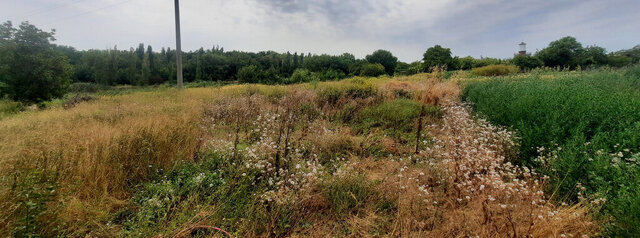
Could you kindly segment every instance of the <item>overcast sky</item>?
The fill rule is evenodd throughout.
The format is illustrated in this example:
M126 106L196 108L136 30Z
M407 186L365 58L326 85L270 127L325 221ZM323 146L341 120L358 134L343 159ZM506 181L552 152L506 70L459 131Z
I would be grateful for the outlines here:
M544 48L551 41L569 35L574 36L585 45L599 45L610 51L630 48L640 43L640 0L325 0L181 0L183 49L188 50L219 45L227 50L260 51L265 50L338 54L349 52L360 58L378 49L387 49L406 62L420 60L424 51L429 47L438 44L452 49L454 55L463 56L508 58L518 50L518 43L525 40L529 52ZM80 49L106 49L117 45L119 49L127 49L140 43L151 44L156 51L163 47L175 48L173 0L1 0L0 5L0 21L12 20L15 24L27 20L43 29L56 29L57 44L70 45Z

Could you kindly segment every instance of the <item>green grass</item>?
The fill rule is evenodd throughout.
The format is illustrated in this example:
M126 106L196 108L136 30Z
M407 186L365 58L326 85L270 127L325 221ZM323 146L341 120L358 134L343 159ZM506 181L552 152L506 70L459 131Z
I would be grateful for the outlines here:
M603 220L612 215L614 219L604 223L608 233L614 236L640 236L640 170L639 166L640 152L640 79L637 75L638 68L633 68L626 71L597 71L577 73L542 73L472 82L468 83L463 96L466 100L473 102L474 109L494 123L510 127L516 131L521 140L521 154L519 163L536 167L551 177L551 190L558 191L557 198L577 201L579 190L576 185L580 182L586 189L581 196L594 197L604 196L608 199L601 211ZM558 156L545 164L535 158L540 155L547 156L551 150ZM622 159L611 155L621 153ZM537 147L544 147L545 151L539 152Z
M25 108L24 104L23 103L5 99L0 99L0 119L1 119L10 115L12 115L24 110Z
M356 127L356 131L363 131L367 134L370 129L378 127L388 131L392 136L396 137L400 136L404 133L409 133L416 130L415 120L420 116L421 108L422 104L413 100L407 99L396 99L396 100L384 102L378 105L363 109L358 118L359 122ZM436 116L440 113L440 108L430 105L425 105L425 115Z

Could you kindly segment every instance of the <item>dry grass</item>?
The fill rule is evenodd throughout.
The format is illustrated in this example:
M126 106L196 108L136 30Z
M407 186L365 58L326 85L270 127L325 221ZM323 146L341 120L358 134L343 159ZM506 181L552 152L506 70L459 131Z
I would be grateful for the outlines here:
M249 171L269 189L256 195L255 210L264 212L250 218L245 218L229 232L246 236L264 237L269 236L312 237L342 236L361 237L394 237L531 236L540 237L591 234L597 231L584 206L557 206L541 191L546 181L530 170L510 165L508 161L514 154L513 134L472 117L468 109L457 102L460 92L455 80L443 82L438 73L396 78L357 78L334 82L287 86L237 85L220 88L188 89L182 92L164 90L98 98L90 102L83 102L70 109L59 108L20 114L0 121L0 143L2 214L0 234L10 234L15 217L20 214L20 201L12 199L18 174L35 169L54 176L59 188L54 201L46 203L53 209L53 204L59 204L59 210L39 219L50 219L51 228L41 228L41 233L61 224L66 233L114 235L120 227L106 225L114 211L128 205L135 186L148 180L149 176L172 167L179 161L198 161L198 152L212 150L229 155L242 177ZM416 155L412 146L400 140L385 137L381 128L362 135L352 131L348 124L362 109L400 98L405 98L444 108L444 118L429 118L425 123L433 125L423 131L423 148ZM175 230L161 232L181 237L195 230L215 230L225 217L215 217L217 205L202 204L203 210ZM367 150L377 145L388 157ZM283 227L278 220L284 216L292 223Z

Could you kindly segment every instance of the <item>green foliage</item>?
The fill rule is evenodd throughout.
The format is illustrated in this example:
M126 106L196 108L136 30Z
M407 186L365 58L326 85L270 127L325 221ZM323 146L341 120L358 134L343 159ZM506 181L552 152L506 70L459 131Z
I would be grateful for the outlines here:
M244 83L259 83L261 79L262 72L261 71L257 66L253 65L249 65L242 68L238 71L238 75L237 75L239 82Z
M379 63L374 63L376 64L370 63L369 64L365 64L362 68L360 72L360 76L373 77L377 77L381 75L385 74L385 67Z
M322 55L316 55L305 57L303 62L302 67L310 71L315 72L325 72L330 71L347 75L349 72L349 66L356 61L354 56L350 54L346 53L339 56L333 56L324 54Z
M54 230L46 230L50 225L55 223L53 220L57 211L55 204L50 204L58 194L57 189L56 177L52 174L39 169L27 169L17 172L14 176L15 180L12 189L12 195L17 207L14 212L13 237L38 237L47 233L52 236Z
M524 54L520 55L518 55L514 57L511 61L511 63L517 66L522 70L525 71L533 69L540 67L541 67L545 64L539 58L532 56Z
M435 46L428 48L426 52L423 55L424 67L428 69L432 67L439 66L444 66L451 69L454 64L454 60L451 54L451 50L448 48L444 48L439 45L435 45Z
M217 158L213 158L201 164L187 163L180 164L169 171L159 174L162 176L157 180L141 185L136 194L132 199L133 203L138 207L135 212L131 211L121 211L120 214L127 216L124 222L125 229L123 229L124 234L136 235L149 234L143 231L149 232L161 230L160 224L179 218L185 214L172 214L172 210L177 210L181 213L185 213L192 215L189 210L180 210L184 203L192 203L194 204L212 202L219 188L226 182L222 177L224 172L219 168L216 160Z
M619 51L614 53L614 55L618 56L622 56L627 57L631 59L631 63L636 63L640 62L640 45L636 45L636 46L630 49L622 50Z
M0 39L2 39L2 44L0 44L0 69L1 80L6 84L5 93L15 100L33 102L40 102L63 96L65 94L71 78L72 68L67 57L63 54L55 49L50 42L55 40L54 36L54 32L45 32L32 25L27 22L23 22L17 29L13 27L10 21L0 25Z
M110 89L110 87L108 86L98 84L94 83L76 82L78 83L74 83L70 84L68 91L72 93L95 93L101 91Z
M487 116L489 120L497 124L512 127L521 138L521 159L520 163L540 167L542 172L550 176L553 189L559 191L559 197L578 198L576 184L581 183L586 189L581 196L603 196L608 199L602 210L603 221L607 221L607 216L613 216L615 220L608 225L608 231L614 236L634 237L640 235L640 209L638 209L640 188L637 183L640 176L640 168L637 160L640 155L640 97L637 93L640 88L640 77L635 77L632 68L624 77L617 72L607 71L578 74L553 73L545 76L553 80L541 79L536 75L525 78L500 78L487 81L470 83L464 91L464 98L473 102L476 110ZM545 147L538 152L537 147ZM544 156L540 161L537 156Z
M4 99L0 99L0 119L3 119L2 118L19 112L25 110L25 107L23 103L15 101Z
M417 61L409 64L403 62L399 62L397 67L396 70L396 74L399 75L412 75L417 74L421 72L423 72L423 66L421 62Z
M605 65L608 61L608 57L604 48L596 46L589 46L584 49L584 52L580 63L585 66L594 65L598 66L603 65Z
M623 67L632 63L632 58L627 56L621 55L609 55L607 64L613 67Z
M640 78L640 65L636 65L636 66L628 68L625 73L625 76L633 78ZM634 85L637 87L634 88L638 88L638 85Z
M375 87L371 83L367 82L360 78L355 78L343 82L339 82L328 84L324 84L318 85L318 88L316 89L317 99L320 102L329 104L334 105L338 103L339 99L344 98L356 99L357 98L366 98L375 96L377 92Z
M358 130L368 130L375 127L379 127L390 131L393 136L398 136L402 133L407 133L415 130L414 121L420 114L422 104L418 102L408 99L396 99L396 100L384 102L382 104L362 110L358 119L360 123L357 127ZM439 112L439 108L432 106L426 106L425 111L426 115L436 116Z
M289 79L287 83L304 83L318 80L317 75L314 75L313 73L306 69L296 69L292 75Z
M370 55L368 55L364 58L371 64L379 64L383 66L383 69L388 75L393 76L396 68L398 64L398 60L391 52L384 50L381 49L374 52ZM374 76L370 74L366 76ZM364 74L361 71L361 75ZM364 67L363 70L365 70ZM366 72L369 73L371 72ZM377 76L379 75L374 75Z
M537 58L538 57L544 62L545 66L552 67L558 67L556 66L575 68L580 65L580 57L584 50L581 43L580 43L573 37L568 36L552 42L551 42L547 48L545 48L536 54Z
M517 73L519 70L517 66L509 65L488 65L490 66L486 66L472 69L472 74L480 76L500 76L512 74Z

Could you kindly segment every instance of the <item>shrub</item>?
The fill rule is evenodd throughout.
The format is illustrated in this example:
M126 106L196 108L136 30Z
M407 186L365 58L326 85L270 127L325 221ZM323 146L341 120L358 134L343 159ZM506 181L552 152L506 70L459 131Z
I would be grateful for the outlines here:
M376 93L376 88L370 83L366 82L361 79L353 79L345 81L337 82L325 83L317 85L317 96L316 100L321 104L325 103L331 105L337 104L338 100L342 98L349 98L353 99L358 98L366 98L374 96Z
M244 83L256 83L260 82L260 77L262 73L260 69L257 66L253 65L249 65L251 66L246 66L242 68L238 71L237 75L239 82Z
M19 112L25 110L25 107L23 103L15 101L8 100L4 100L0 99L0 119L6 116L14 114Z
M309 70L300 68L296 69L286 83L303 83L318 80L317 75L311 73Z
M79 83L75 83L71 84L69 88L69 92L74 93L95 93L102 90L106 90L111 88L111 87L94 83L90 83L80 82Z
M360 72L360 76L375 77L385 74L385 70L384 66L378 63L372 64L373 63L369 63L362 66L362 68Z
M513 74L518 72L518 67L511 65L488 65L490 66L486 66L472 69L472 74L480 76L501 76L506 75Z
M543 63L539 58L530 56L531 55L516 55L510 62L517 66L522 70L529 70L544 66L543 65Z
M629 77L633 77L638 78L640 79L640 65L636 65L636 66L628 68L626 72L625 71L625 76Z

